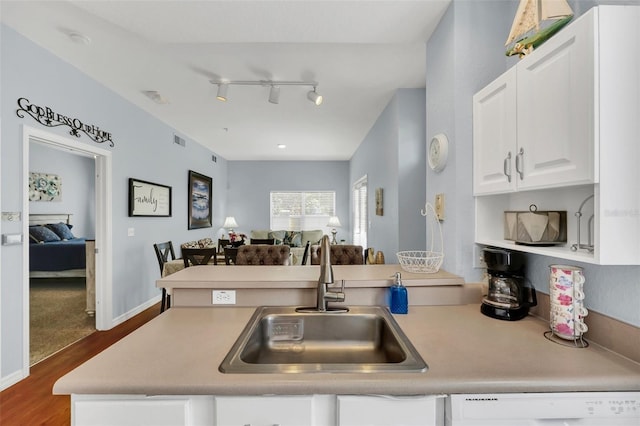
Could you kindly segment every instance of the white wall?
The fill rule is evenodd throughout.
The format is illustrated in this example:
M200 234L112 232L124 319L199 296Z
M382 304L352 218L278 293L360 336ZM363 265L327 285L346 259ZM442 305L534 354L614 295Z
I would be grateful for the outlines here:
M212 152L126 101L116 94L2 24L0 28L0 84L2 88L1 109L1 157L2 211L21 212L26 184L22 182L22 124L27 125L88 144L95 144L88 138L70 136L66 127L46 128L28 116L21 118L16 115L18 98L25 97L35 104L49 107L62 114L80 119L112 133L115 146L99 145L112 152L113 222L112 242L113 246L113 318L120 318L158 297L160 291L154 286L160 271L151 245L155 242L172 240L176 246L185 241L213 236L222 223L226 210L227 162L219 156L216 163L211 161ZM0 374L2 379L16 374L23 368L23 307L28 302L23 299L22 246L3 246L2 251L0 285L1 341ZM173 190L173 216L169 218L128 217L128 181L130 177L171 186ZM187 231L188 169L213 177L213 228ZM22 222L0 222L1 233L22 233ZM186 139L186 148L173 143L174 132ZM127 237L128 228L134 228L135 236Z
M401 250L423 250L425 246L425 222L419 211L424 207L425 181L425 112L424 99L425 93L423 89L399 89L374 124L351 159L349 177L350 187L365 174L368 179L368 213L369 217L368 246L384 253L386 263L398 263L395 253ZM378 216L375 212L375 188L382 188L384 195L384 215Z

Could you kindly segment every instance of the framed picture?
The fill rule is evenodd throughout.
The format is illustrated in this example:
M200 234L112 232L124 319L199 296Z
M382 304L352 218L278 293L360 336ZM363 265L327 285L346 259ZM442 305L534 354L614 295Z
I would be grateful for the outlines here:
M153 183L133 178L129 178L129 216L144 216L148 217L152 216L169 217L172 215L172 187Z
M378 187L375 191L375 201L376 215L381 216L383 216L383 189Z
M212 178L190 170L189 172L188 189L189 198L188 203L188 229L194 229L212 227Z

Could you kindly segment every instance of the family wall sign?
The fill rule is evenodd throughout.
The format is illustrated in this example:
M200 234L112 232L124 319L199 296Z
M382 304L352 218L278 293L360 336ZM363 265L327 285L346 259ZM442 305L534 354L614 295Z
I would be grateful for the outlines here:
M32 103L26 98L19 98L17 102L19 107L16 112L17 116L24 119L25 113L29 115L42 125L50 127L67 126L71 129L69 133L74 136L81 137L80 131L84 133L96 143L103 143L108 142L110 147L114 147L111 133L105 131L94 125L85 124L79 118L72 118L53 111L50 107L43 107Z

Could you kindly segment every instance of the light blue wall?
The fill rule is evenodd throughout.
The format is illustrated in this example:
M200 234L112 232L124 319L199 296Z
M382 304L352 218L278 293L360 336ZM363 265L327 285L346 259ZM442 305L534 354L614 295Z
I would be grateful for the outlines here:
M384 253L386 263L397 263L396 252L400 250L425 249L425 222L419 211L424 205L425 184L424 180L425 172L425 91L421 89L400 89L380 115L352 157L349 181L351 186L363 176L367 174L368 184L368 211L369 217L368 246ZM375 214L375 188L382 188L384 193L384 213L381 217Z
M64 128L45 128L30 117L20 118L16 115L17 99L24 96L37 105L50 107L58 112L98 126L113 134L114 147L99 146L112 152L113 168L112 184L113 188L113 317L117 318L158 296L155 281L160 275L152 243L171 239L176 245L189 240L213 236L222 223L226 210L227 162L219 156L216 164L210 160L213 153L187 137L186 149L173 143L175 130L128 102L68 64L3 25L0 39L1 114L2 124L1 153L2 211L22 212L23 194L22 124L74 139ZM4 246L2 250L0 292L2 323L1 336L2 362L0 374L4 378L22 369L23 327L22 246ZM130 177L173 186L173 216L169 218L128 218L128 181ZM187 231L187 201L188 169L213 177L213 228ZM1 233L22 233L22 222L1 222ZM89 144L95 143L83 136L76 141ZM135 228L135 237L127 237L128 228Z
M236 231L243 232L248 235L251 230L269 229L270 211L270 191L326 190L336 192L336 213L340 220L342 227L337 229L337 238L351 242L351 233L349 211L348 161L228 161L228 214L234 216L239 226ZM223 230L218 229L218 237Z
M427 199L432 200L437 192L446 193L447 217L443 224L445 239L445 254L444 269L464 276L467 281L479 281L483 271L472 267L474 220L472 185L472 95L516 63L518 58L505 58L503 47L517 9L518 0L481 1L454 0L427 46L427 74L426 79L427 101L427 138L442 131L450 137L450 159L446 169L439 174L427 171ZM570 262L585 268L586 283L586 307L636 326L640 326L640 267L606 267ZM538 291L548 293L548 265L567 261L536 255L527 255L527 275ZM638 1L581 1L568 1L577 17L597 4L638 4Z
M95 239L95 160L92 158L73 154L38 143L30 143L30 172L53 174L60 176L62 184L61 201L31 201L29 205L30 213L46 213L50 214L69 213L73 214L71 221L73 225L72 231L75 236L90 239Z

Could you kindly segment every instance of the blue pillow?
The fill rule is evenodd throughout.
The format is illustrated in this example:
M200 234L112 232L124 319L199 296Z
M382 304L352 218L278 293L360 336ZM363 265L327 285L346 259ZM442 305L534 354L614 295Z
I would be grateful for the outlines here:
M44 225L50 229L62 240L70 240L76 238L70 230L71 226L61 222L54 224L50 224Z
M29 229L30 239L37 243L41 243L57 241L61 240L59 236L50 229L45 226L38 225L36 226L30 226Z

